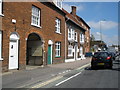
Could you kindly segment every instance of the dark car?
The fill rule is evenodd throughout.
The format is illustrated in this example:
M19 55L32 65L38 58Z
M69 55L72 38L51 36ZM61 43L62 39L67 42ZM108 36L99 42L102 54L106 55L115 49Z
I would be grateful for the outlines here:
M108 67L112 69L113 63L112 64L112 59L109 53L107 52L95 52L93 56L92 57L91 64L91 68L94 69L97 67L102 67L100 66L104 67Z
M115 56L116 57L114 52L109 52L110 55L113 60L115 60Z
M85 57L91 57L93 55L92 52L86 52L85 55Z

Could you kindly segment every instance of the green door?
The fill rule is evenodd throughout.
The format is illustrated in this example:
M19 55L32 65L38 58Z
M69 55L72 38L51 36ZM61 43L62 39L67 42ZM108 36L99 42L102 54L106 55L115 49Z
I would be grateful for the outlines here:
M52 54L52 46L50 44L48 47L48 64L51 64Z

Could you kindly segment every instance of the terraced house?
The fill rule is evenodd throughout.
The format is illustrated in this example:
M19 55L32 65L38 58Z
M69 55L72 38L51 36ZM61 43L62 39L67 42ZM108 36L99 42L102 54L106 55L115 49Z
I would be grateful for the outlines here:
M85 52L89 52L90 48L89 50L90 46L90 28L84 20L76 14L76 8L77 7L73 6L72 5L71 10L72 8L71 13L69 13L65 10L63 10L66 14L66 38L65 43L66 49L65 62L68 62L78 60L85 59L85 55L84 57Z
M2 0L0 0L0 18L2 18L2 27L0 30L0 59L2 63L3 71L7 71L13 69L25 69L27 65L44 65L58 63L62 63L64 62L65 54L64 52L65 48L63 47L61 47L65 45L65 19L65 14L62 10L62 5L61 1L59 0L60 2L40 2L36 0L34 1L36 2L2 2Z
M53 2L41 2L37 0L34 1L36 2L2 2L2 0L0 0L0 25L1 23L0 30L0 61L2 64L2 68L3 72L8 71L14 69L21 70L19 69L24 69L28 66L26 65L37 66L46 65L50 64L63 63L72 60L72 59L77 60L83 58L84 58L84 53L89 51L89 31L90 27L87 25L83 19L76 15L75 7L73 7L73 10L71 14L70 14L66 11L62 9L62 0L53 0Z

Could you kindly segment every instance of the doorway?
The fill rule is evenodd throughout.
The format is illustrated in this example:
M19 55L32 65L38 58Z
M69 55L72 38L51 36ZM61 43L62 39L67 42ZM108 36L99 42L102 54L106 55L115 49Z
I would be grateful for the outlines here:
M19 37L17 33L12 33L10 36L9 50L9 69L18 69L18 45Z
M30 65L33 66L37 65L38 66L43 65L43 43L41 38L38 34L34 33L32 33L28 36L27 43L27 53L26 57L27 55L26 60L26 65Z

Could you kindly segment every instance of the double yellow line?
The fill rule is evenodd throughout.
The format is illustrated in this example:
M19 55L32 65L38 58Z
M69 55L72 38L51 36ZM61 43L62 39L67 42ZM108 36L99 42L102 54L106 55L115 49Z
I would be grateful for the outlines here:
M58 76L56 77L51 79L47 81L36 85L30 88L40 88L48 84L53 82L62 78L64 76ZM90 65L90 63L85 65L84 65L76 69L77 70L83 69L84 68Z
M32 87L30 88L39 88L48 84L57 80L61 79L63 76L58 76L54 78L45 82L39 84Z

